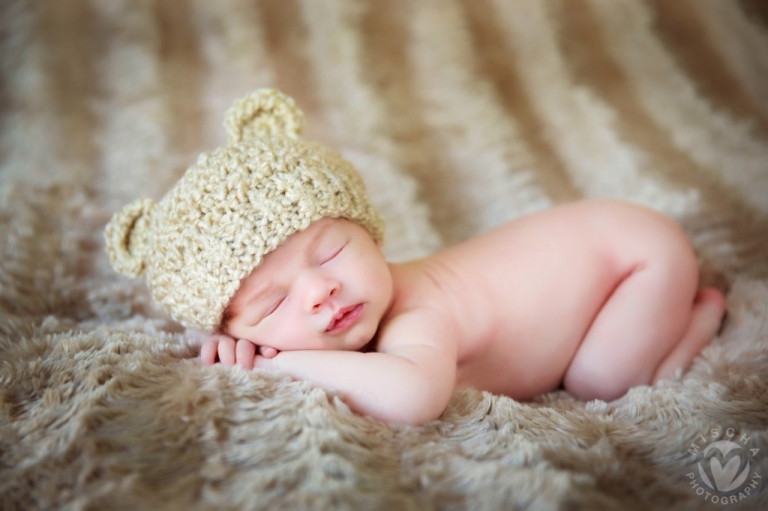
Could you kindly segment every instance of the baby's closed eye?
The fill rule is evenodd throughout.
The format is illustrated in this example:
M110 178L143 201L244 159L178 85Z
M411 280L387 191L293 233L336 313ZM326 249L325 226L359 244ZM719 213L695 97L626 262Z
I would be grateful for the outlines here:
M273 303L271 307L267 310L266 315L270 314L276 310L283 302L285 299L285 297L281 297Z
M276 311L284 301L286 297L282 296L276 300L271 304L260 318L259 317L260 320L270 315Z
M329 251L326 251L320 259L320 264L321 266L329 262L338 256L343 250L347 245L347 241L336 245Z
M272 298L273 299L266 298L262 300L250 311L253 314L245 317L246 323L250 326L255 326L278 310L280 306L288 296L286 295L283 295Z

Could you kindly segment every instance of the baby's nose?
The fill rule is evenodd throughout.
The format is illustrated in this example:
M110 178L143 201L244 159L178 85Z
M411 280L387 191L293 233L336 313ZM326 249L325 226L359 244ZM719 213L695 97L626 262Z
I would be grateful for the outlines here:
M322 306L331 298L337 295L341 286L339 282L331 279L322 278L318 278L310 287L308 294L308 309L313 313L319 312Z

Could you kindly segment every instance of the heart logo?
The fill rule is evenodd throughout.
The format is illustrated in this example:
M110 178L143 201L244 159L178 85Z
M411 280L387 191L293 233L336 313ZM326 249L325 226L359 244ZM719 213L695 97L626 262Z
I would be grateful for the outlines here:
M748 461L742 470L739 472L742 462L742 458L737 454L736 449L741 449L740 445L734 442L728 441L719 441L711 444L702 452L706 461L708 453L712 452L709 458L709 467L712 478L709 477L701 462L698 463L699 473L704 483L711 489L720 492L727 492L739 488L746 480L749 474L750 465ZM734 454L729 456L729 452ZM722 463L727 459L724 465Z

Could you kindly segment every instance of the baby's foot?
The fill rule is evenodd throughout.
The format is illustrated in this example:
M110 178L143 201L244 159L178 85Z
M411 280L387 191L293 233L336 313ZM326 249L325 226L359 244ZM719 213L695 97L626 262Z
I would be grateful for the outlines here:
M710 331L709 336L710 339L716 335L721 327L726 310L726 301L724 296L718 289L711 287L707 287L699 290L695 296L691 322L702 322L701 328Z
M725 312L726 300L720 291L714 288L709 287L698 290L693 304L690 321L687 329L682 338L665 359L661 363L657 369L652 380L654 382L663 379L672 378L678 369L686 369L694 358L706 344L710 342L720 329Z

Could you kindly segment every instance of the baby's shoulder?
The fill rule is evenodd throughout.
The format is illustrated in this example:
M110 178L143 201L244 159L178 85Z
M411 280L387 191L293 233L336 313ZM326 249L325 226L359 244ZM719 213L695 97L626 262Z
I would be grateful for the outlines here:
M392 311L380 324L376 351L385 352L392 351L404 346L416 344L427 345L438 345L443 346L454 337L449 324L439 310L426 306L422 306Z

